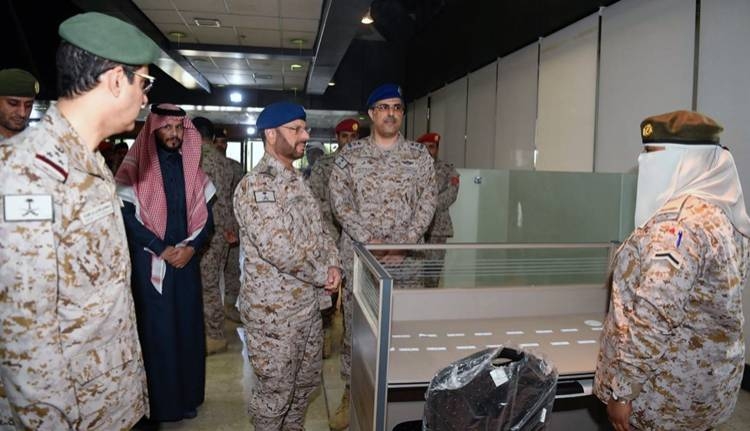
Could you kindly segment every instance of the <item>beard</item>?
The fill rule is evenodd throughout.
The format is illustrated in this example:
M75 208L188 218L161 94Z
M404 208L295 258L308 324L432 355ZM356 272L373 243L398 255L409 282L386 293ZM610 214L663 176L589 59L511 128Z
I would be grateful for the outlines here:
M157 145L165 151L173 153L178 152L181 148L183 141L181 138L175 137L170 138L166 141L159 136L155 135Z
M297 160L303 157L305 142L292 144L280 133L277 134L278 137L276 145L276 150L278 154L286 158L293 160Z

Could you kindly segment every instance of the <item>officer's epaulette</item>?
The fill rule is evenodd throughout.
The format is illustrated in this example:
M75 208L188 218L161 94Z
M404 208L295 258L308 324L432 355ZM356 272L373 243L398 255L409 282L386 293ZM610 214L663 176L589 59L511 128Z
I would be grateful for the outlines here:
M268 166L264 169L259 171L258 174L263 176L267 176L273 178L277 177L276 176L276 170L273 166Z
M68 160L67 156L56 148L36 152L34 159L34 165L39 171L43 172L50 177L60 182L65 182L68 176Z
M689 196L683 196L678 198L671 200L661 207L653 217L655 222L660 222L674 220L678 220L687 200L688 200Z
M348 152L356 150L362 148L365 144L369 143L367 139L360 139L347 144L342 150L342 152Z

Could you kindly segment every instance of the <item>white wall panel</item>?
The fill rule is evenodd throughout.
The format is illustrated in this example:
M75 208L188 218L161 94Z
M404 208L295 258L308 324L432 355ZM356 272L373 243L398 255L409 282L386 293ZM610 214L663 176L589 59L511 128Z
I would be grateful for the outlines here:
M414 102L414 114L413 127L411 127L410 133L412 133L413 139L415 139L427 132L428 101L428 96L424 96Z
M442 159L460 168L465 167L465 146L467 87L467 78L465 77L451 83L431 94L430 99L430 131L439 133L442 137L439 156Z
M593 171L593 163L598 33L598 15L596 14L579 21L543 39L540 48L538 109L536 142L537 154L536 170L565 171Z
M497 77L497 61L486 66L468 75L468 92L466 138L466 155L465 168L494 168L495 113Z
M494 162L494 169L533 169L535 144L534 139L537 108L537 89L539 44L535 43L498 60L498 77L496 99L496 116Z
M726 128L721 137L721 142L730 148L736 163L745 196L746 207L750 204L750 181L750 72L750 2L746 0L724 0L720 1L702 1L701 8L700 43L697 109L715 119ZM744 311L745 316L750 315L750 286L745 286L743 297ZM750 332L750 319L745 319L745 333ZM750 351L750 337L746 341L746 351ZM746 363L750 363L750 359L746 359Z
M692 101L693 61L695 18L695 1L681 0L623 0L603 10L602 19L601 52L600 62L595 170L602 172L627 172L635 167L637 155L641 150L639 127L641 120L648 116L680 109L690 109ZM704 1L703 4L724 2Z

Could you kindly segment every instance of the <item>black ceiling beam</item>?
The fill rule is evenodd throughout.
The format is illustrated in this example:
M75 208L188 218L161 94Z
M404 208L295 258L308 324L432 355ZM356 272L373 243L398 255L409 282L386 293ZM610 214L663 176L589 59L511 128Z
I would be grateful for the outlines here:
M307 78L307 94L322 95L327 89L342 59L346 53L357 31L361 17L365 14L372 0L325 0L322 12L318 37L315 44L313 60Z

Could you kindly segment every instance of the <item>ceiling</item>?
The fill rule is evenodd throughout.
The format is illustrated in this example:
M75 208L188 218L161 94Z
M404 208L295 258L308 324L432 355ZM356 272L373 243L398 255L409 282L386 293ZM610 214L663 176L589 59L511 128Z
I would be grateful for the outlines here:
M41 99L56 99L54 57L58 43L57 26L66 18L84 11L99 11L125 19L140 28L162 48L161 58L150 69L158 81L149 97L151 101L206 106L261 107L278 100L294 100L313 110L336 110L340 113L362 112L367 96L374 87L385 82L401 83L409 100L420 97L503 56L556 31L610 4L616 0L198 0L0 0L0 28L6 53L0 60L0 67L22 67L34 73L42 83ZM369 8L376 22L369 26L358 22ZM234 91L243 95L242 102L229 102L228 97Z

